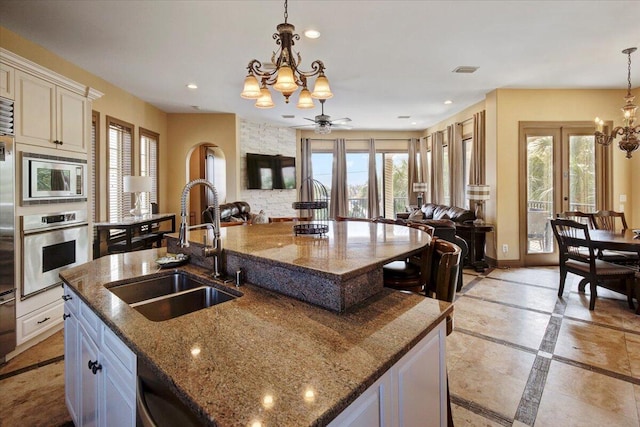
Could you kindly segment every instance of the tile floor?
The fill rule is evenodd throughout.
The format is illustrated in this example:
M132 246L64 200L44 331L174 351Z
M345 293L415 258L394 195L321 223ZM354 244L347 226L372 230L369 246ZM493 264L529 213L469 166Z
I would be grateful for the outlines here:
M577 292L578 277L569 276L563 299L557 298L558 268L531 268L527 269L492 269L480 275L465 269L464 286L455 303L455 330L447 339L449 378L455 426L640 426L640 318L628 309L625 296L600 289L595 312L588 311L588 296ZM61 332L0 367L0 426L72 426L64 403L63 354L63 336Z

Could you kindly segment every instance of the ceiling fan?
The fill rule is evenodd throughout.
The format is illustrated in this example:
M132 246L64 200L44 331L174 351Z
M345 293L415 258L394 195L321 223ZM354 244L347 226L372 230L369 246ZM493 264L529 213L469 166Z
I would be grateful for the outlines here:
M301 128L299 127L314 126L315 128L315 132L319 134L329 134L332 129L341 129L348 130L353 128L346 124L352 121L348 117L332 120L330 116L324 114L324 107L325 99L320 99L321 106L322 110L320 115L316 115L314 119L306 118L303 119L314 122L313 126L312 124L297 126L295 127Z

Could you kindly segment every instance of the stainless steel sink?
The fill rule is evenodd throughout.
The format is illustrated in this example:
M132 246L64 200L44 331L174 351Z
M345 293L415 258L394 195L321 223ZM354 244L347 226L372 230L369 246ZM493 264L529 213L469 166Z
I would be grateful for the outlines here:
M107 289L152 321L162 321L170 319L231 300L237 296L212 286L204 280L190 276L182 272L174 272L168 275L114 286Z

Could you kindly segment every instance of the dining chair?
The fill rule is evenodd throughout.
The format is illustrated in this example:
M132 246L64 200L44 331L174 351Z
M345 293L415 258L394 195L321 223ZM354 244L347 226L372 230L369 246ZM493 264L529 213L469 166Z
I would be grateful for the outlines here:
M626 231L628 228L624 212L620 212L608 210L601 210L592 215L596 229L607 230L615 233ZM640 266L640 258L636 252L623 251L617 250L601 250L598 254L599 258L609 262L625 265L636 266Z
M611 282L622 285L627 296L629 307L634 310L633 298L634 294L634 283L635 271L629 268L604 261L596 257L594 247L591 243L588 226L569 219L556 219L551 221L552 229L559 247L559 257L560 279L558 296L562 298L567 274L572 273L587 279L579 283L579 291L583 293L587 282L590 286L590 295L589 310L594 310L597 296L597 286L601 286L614 291L621 292L619 288L610 285Z
M620 212L609 210L598 210L593 216L594 224L596 229L599 229L611 231L624 231L628 228L624 212ZM618 227L618 222L620 223Z
M596 229L595 225L593 215L594 217L594 213L587 213L579 211L566 211L561 214L558 214L558 217L561 218L573 220L580 223L587 224L590 229Z

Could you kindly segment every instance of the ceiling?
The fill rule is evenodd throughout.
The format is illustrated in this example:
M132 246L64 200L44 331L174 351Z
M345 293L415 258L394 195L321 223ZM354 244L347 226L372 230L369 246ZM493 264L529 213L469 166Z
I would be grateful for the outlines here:
M314 59L323 60L334 96L325 104L325 112L333 118L350 117L355 130L422 130L484 99L486 93L498 88L626 88L627 59L621 49L640 45L640 1L427 1L293 0L288 5L289 23L295 24L298 34L311 27L322 33L315 41L302 36L295 46L302 56L302 69L307 70ZM0 0L0 25L8 29L167 112L189 112L234 113L247 120L290 126L310 123L302 118L320 114L319 102L314 110L297 110L295 94L288 106L280 94L272 92L276 107L268 110L255 109L253 102L239 97L248 63L253 58L268 62L277 46L272 38L278 24L285 21L283 1L220 1ZM635 88L640 82L640 52L635 52L632 81ZM456 74L451 71L458 66L479 66L475 74ZM198 90L186 89L186 83L197 83ZM296 115L286 120L282 115Z

